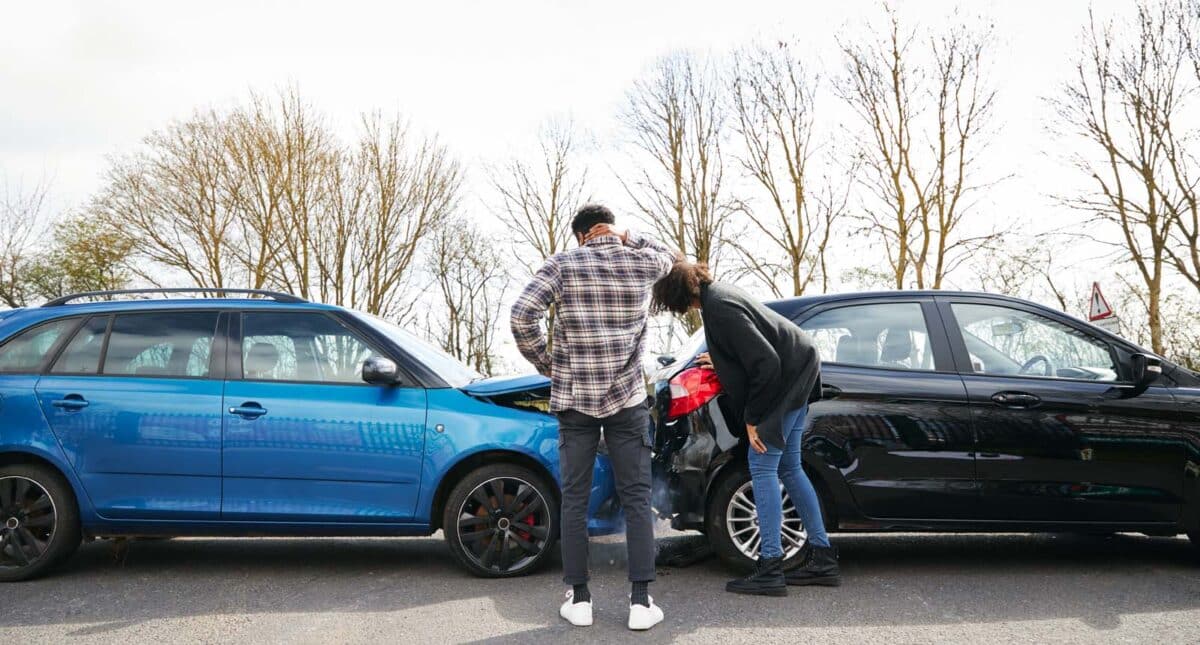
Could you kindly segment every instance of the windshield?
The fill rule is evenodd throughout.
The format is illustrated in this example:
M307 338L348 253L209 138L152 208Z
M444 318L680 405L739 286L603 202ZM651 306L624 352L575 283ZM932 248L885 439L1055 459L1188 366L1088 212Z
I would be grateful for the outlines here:
M482 378L482 375L434 345L430 344L395 324L373 315L359 312L352 312L359 318L388 337L402 349L429 369L451 386L456 388L464 386L473 381Z

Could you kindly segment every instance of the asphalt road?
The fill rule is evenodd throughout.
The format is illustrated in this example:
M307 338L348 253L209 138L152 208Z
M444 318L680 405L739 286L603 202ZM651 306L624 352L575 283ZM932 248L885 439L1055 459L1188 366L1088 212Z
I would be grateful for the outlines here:
M752 643L1101 642L1200 643L1200 563L1186 539L1052 535L942 535L840 536L845 584L837 589L796 589L788 599L757 599L726 594L721 587L731 574L712 558L680 569L663 568L651 592L668 613L666 621L646 635L625 630L627 588L623 568L623 544L609 540L593 547L596 626L571 629L556 616L562 592L557 564L534 576L515 580L478 580L457 569L441 539L190 539L132 543L122 555L108 542L89 543L65 568L42 580L4 586L0 606L0 643L82 641L126 644L135 642L444 643L484 640L518 643L576 641ZM660 539L660 549L689 549L700 538L675 535Z

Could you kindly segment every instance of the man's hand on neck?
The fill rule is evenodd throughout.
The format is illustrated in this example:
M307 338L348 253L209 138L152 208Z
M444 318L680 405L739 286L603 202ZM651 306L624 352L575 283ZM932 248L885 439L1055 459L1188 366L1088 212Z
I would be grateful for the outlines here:
M628 235L628 230L618 230L612 225L604 223L600 223L593 226L583 238L582 244L586 244L589 241L598 237L609 235L617 236L623 244L627 243Z

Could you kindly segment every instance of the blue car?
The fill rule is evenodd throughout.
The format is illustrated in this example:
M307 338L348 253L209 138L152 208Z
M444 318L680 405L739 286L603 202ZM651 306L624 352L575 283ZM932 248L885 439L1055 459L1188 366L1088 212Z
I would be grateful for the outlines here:
M487 578L527 574L545 561L558 536L557 420L548 413L549 381L541 375L485 379L455 359L391 323L366 314L266 291L149 290L82 294L52 301L43 306L0 312L0 582L35 578L69 557L84 539L117 536L424 536L442 529L453 555L470 572ZM621 521L607 457L597 458L590 527L595 535L619 530ZM202 293L216 298L164 297L175 292Z

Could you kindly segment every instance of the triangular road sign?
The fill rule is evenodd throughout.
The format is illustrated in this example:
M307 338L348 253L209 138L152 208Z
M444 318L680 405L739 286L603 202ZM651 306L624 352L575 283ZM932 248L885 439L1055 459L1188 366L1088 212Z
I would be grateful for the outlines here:
M1089 321L1097 321L1113 317L1114 313L1111 307L1101 292L1098 282L1094 282L1092 288L1090 302Z

